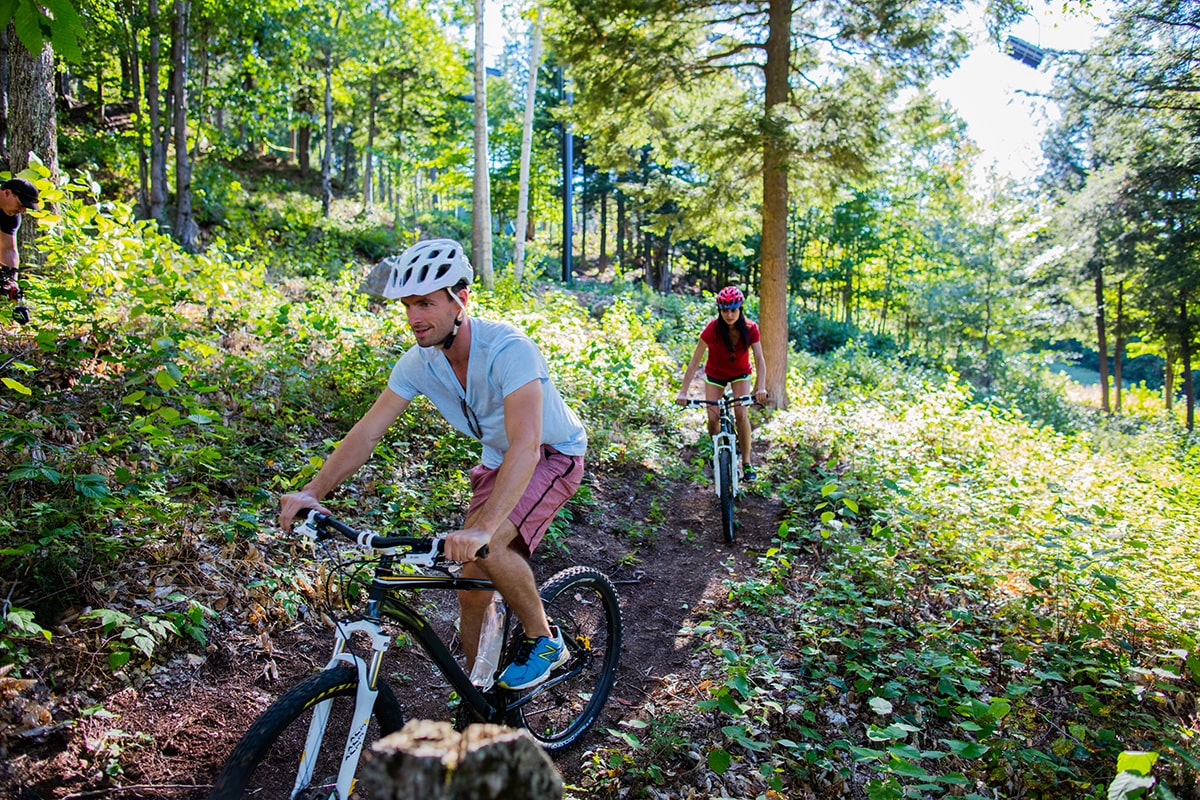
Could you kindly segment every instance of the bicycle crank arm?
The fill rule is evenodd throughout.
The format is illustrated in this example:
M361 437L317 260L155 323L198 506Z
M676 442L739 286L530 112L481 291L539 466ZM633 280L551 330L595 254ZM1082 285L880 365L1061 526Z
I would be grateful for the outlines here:
M505 714L525 705L545 692L557 685L573 678L580 674L588 665L589 658L574 668L551 678L544 683L539 685L527 694L523 695L505 707Z

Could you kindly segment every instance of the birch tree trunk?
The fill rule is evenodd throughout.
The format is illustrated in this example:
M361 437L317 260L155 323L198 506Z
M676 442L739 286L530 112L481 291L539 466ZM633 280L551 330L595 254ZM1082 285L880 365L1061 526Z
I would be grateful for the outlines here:
M519 177L518 207L515 228L515 234L513 264L515 279L520 282L523 276L523 261L528 222L528 204L533 121L536 96L537 75L540 65L542 44L541 33L544 12L539 4L536 19L532 27L528 78L523 122Z
M189 158L187 117L188 111L187 90L190 0L174 0L172 43L172 100L174 111L174 127L176 194L176 211L174 234L176 241L188 252L196 251L199 230L194 218L191 197L191 179L192 171Z
M1098 367L1100 378L1101 408L1106 413L1110 412L1107 334L1106 328L1104 294L1103 267L1096 262L1093 266L1093 276L1095 300L1095 322L1097 335Z
M333 49L343 10L339 8L336 15L330 37L324 50L324 72L325 82L324 105L324 117L325 125L321 172L322 190L322 212L325 219L330 216L332 193L333 110L332 95Z
M376 114L379 93L377 75L372 74L370 80L370 87L368 95L369 108L368 113L368 135L365 156L363 184L363 208L365 212L373 206L374 156L374 142L376 134L377 121Z
M490 192L488 165L488 118L487 113L484 15L485 11L485 0L474 0L475 15L474 124L474 167L472 235L472 258L476 276L487 290L493 288Z

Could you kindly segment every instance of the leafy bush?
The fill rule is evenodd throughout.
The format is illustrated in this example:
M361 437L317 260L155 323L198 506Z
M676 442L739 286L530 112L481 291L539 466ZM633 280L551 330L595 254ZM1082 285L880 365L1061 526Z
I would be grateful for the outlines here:
M1065 376L1051 371L1046 358L1027 355L1015 355L1002 359L993 359L988 369L989 385L985 387L973 382L978 399L996 402L1003 406L1018 410L1035 426L1046 425L1061 433L1070 433L1080 430L1086 419L1086 413L1070 401L1067 388L1070 380Z

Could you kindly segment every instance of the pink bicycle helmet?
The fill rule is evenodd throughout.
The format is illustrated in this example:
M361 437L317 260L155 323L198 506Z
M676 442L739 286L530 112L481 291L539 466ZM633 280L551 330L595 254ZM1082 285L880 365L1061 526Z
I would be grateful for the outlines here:
M737 288L733 286L727 286L718 293L716 299L718 308L722 310L739 308L743 304L744 296L742 292Z

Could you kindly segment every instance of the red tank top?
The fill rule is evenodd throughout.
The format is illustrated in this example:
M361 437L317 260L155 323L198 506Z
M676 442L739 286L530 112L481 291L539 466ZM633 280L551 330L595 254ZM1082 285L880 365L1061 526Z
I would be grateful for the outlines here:
M705 367L706 375L718 380L727 381L747 375L751 373L750 350L753 344L760 341L760 333L757 324L746 319L748 331L748 341L739 342L735 347L735 351L731 352L726 346L724 339L718 332L718 319L713 319L702 331L700 338L708 347L708 355Z

